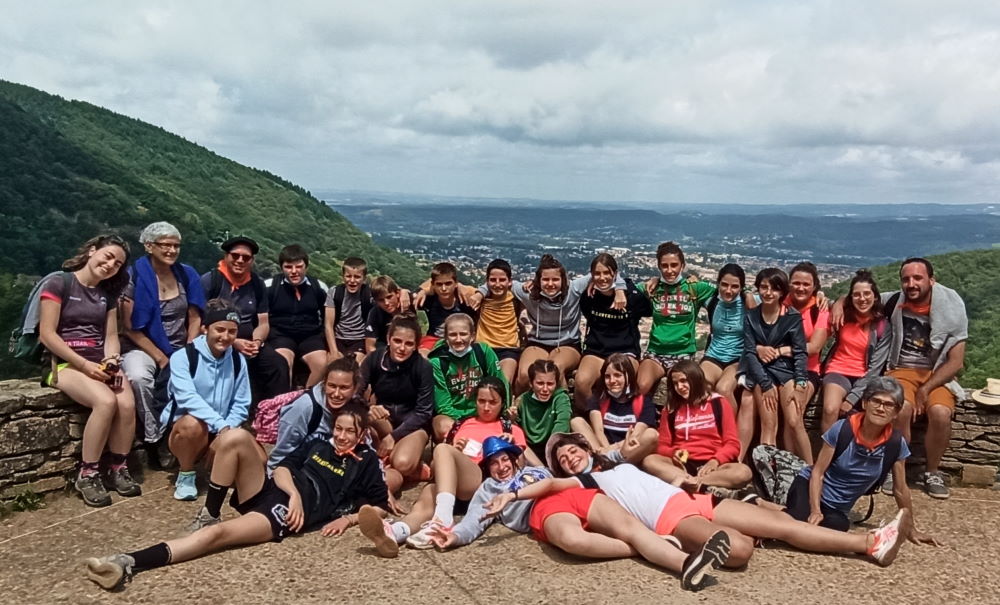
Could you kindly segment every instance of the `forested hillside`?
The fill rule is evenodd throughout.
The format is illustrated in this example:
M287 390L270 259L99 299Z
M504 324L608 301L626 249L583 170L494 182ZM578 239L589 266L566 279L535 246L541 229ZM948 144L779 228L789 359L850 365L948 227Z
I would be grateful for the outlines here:
M137 233L150 222L167 219L183 232L182 261L207 271L221 255L217 244L230 235L248 235L262 244L258 268L265 275L277 271L276 254L282 246L298 242L311 252L311 272L330 282L338 282L338 263L349 254L366 258L373 273L393 274L403 285L413 286L426 277L411 258L372 243L369 237L303 189L267 172L238 164L155 126L82 102L67 100L24 86L0 80L0 216L0 329L8 335L25 296L27 280L16 275L39 276L58 268L80 243L99 232L114 231L127 238L138 253ZM0 376L9 375L12 366L3 359Z
M1000 249L989 249L945 254L928 257L934 267L935 277L939 283L955 289L964 299L969 319L969 339L964 371L960 378L961 384L967 388L983 388L987 377L1000 378L1000 307L996 293L1000 290ZM898 263L872 268L881 291L891 291L899 289ZM830 291L837 296L846 293L848 282L835 285Z

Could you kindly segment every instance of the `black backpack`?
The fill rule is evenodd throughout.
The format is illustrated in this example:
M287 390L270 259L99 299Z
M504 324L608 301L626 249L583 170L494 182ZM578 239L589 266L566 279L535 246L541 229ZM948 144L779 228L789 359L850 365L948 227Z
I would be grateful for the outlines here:
M890 474L893 466L899 457L902 445L902 436L899 430L893 429L890 437L885 446L881 469L879 475L864 493L869 496L869 507L864 517L857 523L862 523L871 517L874 507L874 496ZM844 419L838 434L832 461L836 461L846 450L855 437L853 427L848 419Z
M169 394L168 386L170 373L169 366L158 373L155 390L160 394L154 395L155 401L165 401L171 408L169 419L164 430L165 434L169 434L178 406L175 398ZM184 349L188 359L190 377L194 380L199 362L199 354L193 342L185 345ZM234 381L241 371L243 363L242 354L233 349L231 357L233 366Z

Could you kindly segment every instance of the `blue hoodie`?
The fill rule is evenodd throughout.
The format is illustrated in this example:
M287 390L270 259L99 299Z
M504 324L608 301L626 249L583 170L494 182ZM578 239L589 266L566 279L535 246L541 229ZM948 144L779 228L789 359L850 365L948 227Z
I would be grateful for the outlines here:
M171 355L169 366L170 371L169 392L176 405L175 419L182 415L190 415L206 423L211 434L217 433L226 427L238 427L247 419L251 398L247 361L242 359L239 375L234 377L232 356L241 354L231 347L217 360L209 349L205 335L200 335L192 342L199 356L196 374L192 379L186 350L182 348ZM161 415L161 422L165 425L171 421L172 405L167 405Z

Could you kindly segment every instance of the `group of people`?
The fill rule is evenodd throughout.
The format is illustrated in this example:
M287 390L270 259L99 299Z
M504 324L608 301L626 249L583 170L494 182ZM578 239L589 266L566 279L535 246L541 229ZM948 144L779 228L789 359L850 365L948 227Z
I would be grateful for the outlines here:
M153 222L139 236L147 253L130 265L130 247L116 235L95 237L41 285L38 335L47 352L42 381L90 408L76 487L90 506L108 505L111 491L130 498L141 493L125 462L137 435L150 446L151 459L177 458L176 499L197 500L196 467L201 461L209 472L205 500L185 537L126 553L88 560L88 575L106 589L118 586L136 572L186 560L224 547L265 542L313 527L334 536L357 524L382 556L395 557L404 543L414 548L449 548L473 542L493 520L579 556L598 558L639 556L680 576L683 588L697 590L716 566L743 567L751 557L754 539L779 539L806 551L867 554L882 565L891 563L903 541L935 542L916 528L905 473L910 423L917 415L929 418L924 489L935 498L949 495L937 466L949 437L954 375L962 368L967 330L964 307L956 292L936 283L927 259L907 259L900 268L901 291L881 295L870 272L860 270L842 300L823 298L815 265L801 262L789 272L764 268L749 289L743 268L727 263L713 284L687 275L682 248L667 241L656 252L659 275L637 283L624 275L610 254L597 254L587 274L571 279L557 259L544 255L531 282L516 281L506 260L490 262L484 285L462 285L451 263L435 264L428 281L410 293L385 275L369 280L363 259L345 259L341 284L329 289L308 274L309 256L299 245L285 246L277 258L283 272L268 283L252 269L259 245L246 236L228 239L217 267L203 274L178 262L182 236L172 225ZM782 502L770 502L746 489L753 476L746 457L755 443L784 447L807 462ZM849 533L849 510L861 496L884 482L900 507L896 518L870 533ZM816 457L801 416L819 390L824 440ZM700 309L707 309L711 336L699 361L695 327ZM409 510L396 500L404 483L426 483ZM652 397L660 380L667 380L668 402L661 410ZM221 510L231 487L231 504L242 516L222 523ZM640 349L639 321L653 318L646 351ZM426 329L413 313L419 308L426 314Z

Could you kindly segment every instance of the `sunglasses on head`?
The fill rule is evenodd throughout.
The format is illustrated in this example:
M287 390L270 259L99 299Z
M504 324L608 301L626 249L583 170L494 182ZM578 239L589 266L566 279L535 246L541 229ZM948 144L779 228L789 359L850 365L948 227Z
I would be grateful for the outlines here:
M245 254L233 252L230 252L229 255L234 261L243 261L248 262L253 259L253 255L249 254Z

